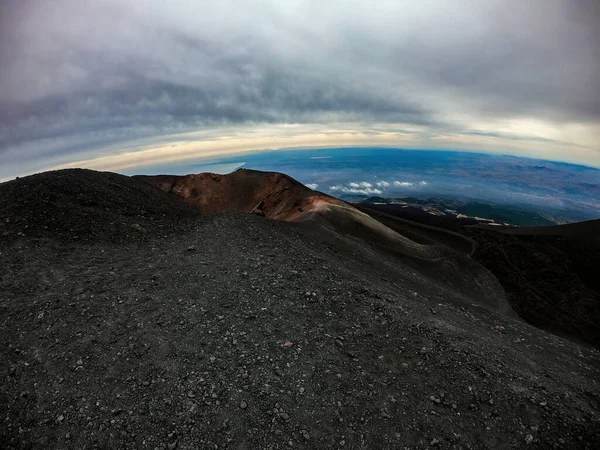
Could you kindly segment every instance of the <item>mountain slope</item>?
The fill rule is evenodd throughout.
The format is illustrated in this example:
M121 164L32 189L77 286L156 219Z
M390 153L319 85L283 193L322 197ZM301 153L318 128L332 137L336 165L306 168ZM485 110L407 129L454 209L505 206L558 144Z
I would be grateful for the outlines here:
M475 243L472 254L473 258L492 272L502 285L512 308L525 320L534 325L556 334L590 344L600 348L600 282L598 276L600 272L600 220L596 220L549 227L508 227L480 225L471 226L469 221L425 214L419 215L401 208L389 208L385 205L370 205L362 209L393 228L422 242L433 240L460 250L462 245L456 245L456 239L449 240L447 236L461 234L463 238ZM429 226L432 222L446 229L431 232ZM394 221L395 217L401 222L399 227Z
M590 243L596 246L600 246L600 219L581 222L553 226L537 227L494 227L495 231L517 236L523 235L528 236L550 236L585 243Z
M508 300L519 315L532 324L557 334L583 341L600 348L600 281L598 277L600 270L600 244L597 239L600 234L600 220L550 227L512 229L508 228L490 229L483 227L467 227L464 232L479 243L479 249L474 258L490 270L502 284L507 294Z
M382 259L394 261L394 277L400 279L410 278L416 270L423 279L422 284L433 285L445 292L446 300L461 304L466 300L508 314L513 313L505 298L502 288L488 271L466 256L458 254L438 245L423 245L395 231L345 202L309 189L289 176L283 174L244 169L240 169L228 175L204 174L181 176L138 176L133 178L144 181L166 192L172 193L197 207L204 213L212 213L230 210L259 213L270 219L306 222L315 229L329 234L329 239L339 241L350 247L367 247L367 251L374 251L385 254Z
M306 449L343 448L596 448L599 441L600 357L599 351L564 340L479 304L438 278L435 259L409 258L394 249L366 240L377 226L369 222L364 230L350 233L357 220L335 207L335 215L299 221L276 221L234 211L198 216L161 214L157 226L149 219L146 231L111 240L101 233L88 233L89 240L68 240L63 234L19 235L9 226L0 238L0 351L3 364L0 368L0 440L4 448L302 448ZM94 173L86 180L84 172L58 172L18 181L29 189L0 188L9 223L20 223L18 217L38 217L35 230L69 221L67 212L54 218L34 212L40 205L33 187L42 182L51 192L59 176L79 178L61 204L74 204L73 217L78 217L79 204L101 203L85 210L89 230L99 230L117 222L129 223L132 211L141 213L136 195L108 215L96 185L106 176L130 186L131 180ZM146 199L156 212L188 205L153 188ZM475 276L469 266L455 268L457 278L471 279ZM132 227L109 228L114 234Z
M124 240L142 235L146 229L156 230L167 227L176 227L199 217L199 211L188 204L130 177L113 173L79 169L70 169L38 174L0 184L0 237L12 240L20 236L60 238L66 240Z
M220 175L209 173L203 173L195 175L177 176L164 175L154 176L135 176L134 178L144 181L166 192L173 193L198 207L202 213L212 213L227 210L233 210L250 213L254 211L270 219L289 220L295 220L305 216L318 207L320 203L341 204L340 200L311 190L285 174L263 172L252 170L240 169L228 175Z

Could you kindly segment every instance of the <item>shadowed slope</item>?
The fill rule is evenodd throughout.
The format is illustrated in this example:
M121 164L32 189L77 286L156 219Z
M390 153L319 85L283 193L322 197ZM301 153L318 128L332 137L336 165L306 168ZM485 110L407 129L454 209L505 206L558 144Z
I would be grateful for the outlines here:
M71 240L124 240L143 235L146 230L179 227L192 218L197 219L200 215L197 210L185 202L161 192L136 179L115 173L78 169L69 169L41 173L0 184L0 218L0 238L18 238L23 236L50 237Z
M600 247L600 219L585 221L554 226L532 227L494 227L483 225L477 225L476 227L504 233L517 236L548 236L586 243L590 243Z
M467 239L476 243L473 259L491 271L502 285L511 306L524 320L547 331L600 347L600 253L600 219L557 226L537 227L509 227L481 225L471 225L461 219L433 216L426 214L418 215L400 208L388 208L389 205L369 205L365 210L375 218L420 242L420 233L412 233L414 227L406 228L407 217L411 223L421 220L426 222L420 226L427 227L433 222L445 227L444 233L454 235L459 232ZM386 220L388 214L381 211L387 211L397 217L402 227L396 228L393 221ZM438 233L426 237L443 236Z
M587 342L600 347L600 244L600 220L557 226L528 228L471 226L465 227L464 232L479 243L480 248L474 258L492 272L503 285L509 301L517 313L530 323L554 333Z
M439 245L440 243L445 245L467 255L472 256L477 250L477 243L473 240L461 234L435 226L425 224L398 217L361 204L356 204L355 207L362 211L398 232L422 244Z

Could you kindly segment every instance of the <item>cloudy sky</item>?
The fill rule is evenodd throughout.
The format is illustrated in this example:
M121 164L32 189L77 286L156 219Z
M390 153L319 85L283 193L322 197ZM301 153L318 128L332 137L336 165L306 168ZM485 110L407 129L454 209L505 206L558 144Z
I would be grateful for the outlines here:
M257 1L127 0L0 0L0 179L54 167L77 166L116 170L195 157L210 157L260 149L331 146L380 146L477 150L531 156L600 166L600 3L595 0L412 1L264 0Z

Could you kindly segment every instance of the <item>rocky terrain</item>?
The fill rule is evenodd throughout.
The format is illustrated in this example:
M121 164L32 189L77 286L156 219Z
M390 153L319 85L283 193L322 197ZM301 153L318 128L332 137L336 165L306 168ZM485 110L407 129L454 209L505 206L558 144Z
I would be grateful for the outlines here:
M519 229L520 234L510 229L501 230L472 227L465 228L465 233L479 243L479 250L473 257L491 271L503 285L509 302L515 311L526 321L546 330L600 348L600 260L600 245L597 240L600 235L600 220L576 224L581 231L570 235L573 224L551 227L547 230L529 229ZM585 227L590 225L598 230L592 238L586 238ZM553 236L551 228L559 232Z
M264 216L247 212L255 197L230 210L229 200L210 214L199 214L197 205L135 179L108 173L70 170L42 174L0 184L0 333L2 357L0 399L0 440L3 448L298 449L554 448L595 449L600 443L600 353L595 349L548 333L521 320L508 305L502 285L484 268L465 254L442 244L417 242L340 202L316 208L296 221L270 220L269 202L258 197ZM316 194L301 198L289 195L289 211Z
M437 243L468 254L492 272L502 285L512 308L524 319L534 325L556 334L600 348L600 263L600 219L557 226L535 227L508 227L488 226L437 216L415 214L398 209L393 210L375 205L363 206L357 205L360 209L394 229L422 243Z
M171 176L167 175L151 176L135 176L135 178L150 184L166 192L174 194L193 204L203 213L212 213L227 210L235 210L264 216L270 219L287 220L298 220L320 208L323 204L343 206L344 202L330 196L313 191L285 174L277 173L268 173L252 170L240 169L231 174L223 175L208 173L194 174L183 176Z

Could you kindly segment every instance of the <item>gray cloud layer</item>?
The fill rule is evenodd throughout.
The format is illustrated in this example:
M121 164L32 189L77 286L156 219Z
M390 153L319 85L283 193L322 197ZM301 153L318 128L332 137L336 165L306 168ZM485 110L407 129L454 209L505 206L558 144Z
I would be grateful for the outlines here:
M89 146L224 124L249 123L322 123L335 122L416 124L443 131L468 130L470 118L533 118L551 123L594 124L600 122L600 31L600 6L595 0L420 1L261 1L183 2L99 0L91 3L72 0L4 0L0 7L0 164L16 157L27 162L43 156L72 155Z

